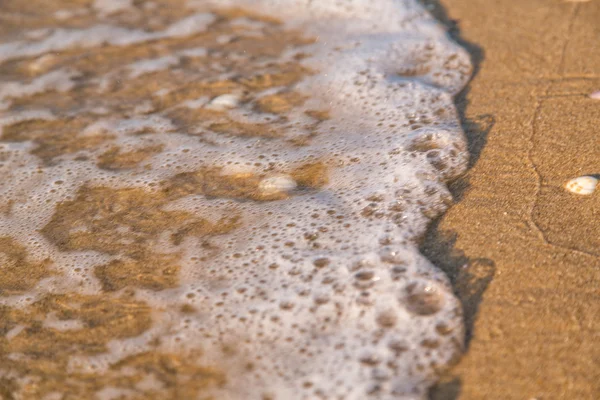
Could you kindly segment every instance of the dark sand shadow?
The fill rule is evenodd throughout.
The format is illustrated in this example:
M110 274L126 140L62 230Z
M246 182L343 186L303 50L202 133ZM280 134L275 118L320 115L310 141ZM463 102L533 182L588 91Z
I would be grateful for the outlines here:
M495 120L493 116L488 114L479 115L472 119L467 118L466 114L466 110L468 106L468 101L467 97L471 88L468 84L454 99L455 104L464 131L468 141L468 147L470 155L469 168L476 164L487 141L487 135L493 127ZM457 43L469 52L473 66L472 79L480 72L481 64L485 57L485 53L483 49L476 44L468 41L461 37L459 26L459 21L450 19L444 6L437 0L418 0L434 17L446 27L451 38ZM460 178L452 183L450 188L457 201L460 201L464 192L469 186L466 178Z
M495 273L495 265L493 261L488 259L470 259L460 250L455 247L456 239L456 234L452 232L442 231L439 226L442 217L431 224L420 247L422 254L445 272L449 278L456 294L463 306L466 335L466 342L467 350L474 333L474 325L483 294L493 278ZM487 137L495 122L493 115L479 115L471 119L466 116L470 86L468 84L455 98L455 103L463 129L467 137L470 156L469 169L476 164L487 141ZM428 9L431 14L447 28L452 39L468 51L474 67L473 78L478 74L485 56L484 50L475 44L461 37L458 22L450 18L444 6L437 0L417 0ZM459 398L461 390L461 380L450 372L446 375L442 376L440 382L430 390L429 399L434 400L454 400ZM469 186L468 178L464 177L457 180L450 185L450 189L456 201L460 201Z

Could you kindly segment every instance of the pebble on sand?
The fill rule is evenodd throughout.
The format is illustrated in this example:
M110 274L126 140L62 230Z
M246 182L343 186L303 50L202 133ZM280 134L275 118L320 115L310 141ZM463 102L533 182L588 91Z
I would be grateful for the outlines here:
M225 94L217 97L211 100L207 106L207 108L215 110L222 110L234 108L238 106L240 100L240 96L235 94Z
M594 92L589 95L590 98L596 100L600 100L600 90L595 92Z
M566 183L565 188L571 192L576 194L583 195L588 195L592 194L595 190L598 183L598 179L591 176L583 176L572 179Z
M259 184L259 188L260 192L264 195L273 195L273 194L289 192L293 190L297 187L297 184L293 178L287 175L276 175L263 179Z

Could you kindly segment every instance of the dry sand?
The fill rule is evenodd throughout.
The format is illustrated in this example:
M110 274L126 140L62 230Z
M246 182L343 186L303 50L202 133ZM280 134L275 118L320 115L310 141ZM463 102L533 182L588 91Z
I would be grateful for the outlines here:
M472 169L453 189L459 201L430 231L423 247L425 254L448 272L465 307L470 339L468 352L431 397L437 399L600 399L600 286L600 193L587 197L570 194L562 188L566 181L579 175L600 173L600 102L587 97L600 88L600 1L576 2L537 0L443 0L442 5L434 4L437 16L455 29L454 33L472 52L477 68L473 81L458 99L473 154Z

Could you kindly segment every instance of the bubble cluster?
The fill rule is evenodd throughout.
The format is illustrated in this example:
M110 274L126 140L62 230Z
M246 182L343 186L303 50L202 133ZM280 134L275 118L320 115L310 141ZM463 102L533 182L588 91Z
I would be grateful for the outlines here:
M0 371L20 394L32 390L30 382L37 382L35 395L113 398L197 398L200 394L222 399L422 399L436 378L463 350L462 310L444 274L418 252L418 242L430 221L445 211L453 201L446 185L466 170L468 154L452 98L466 84L472 68L468 57L421 6L411 0L293 0L284 7L276 0L165 1L145 2L97 0L82 8L46 10L27 36L0 35L0 69L9 80L0 85L0 193L0 313L8 321L1 340ZM26 369L35 356L47 361L47 369Z

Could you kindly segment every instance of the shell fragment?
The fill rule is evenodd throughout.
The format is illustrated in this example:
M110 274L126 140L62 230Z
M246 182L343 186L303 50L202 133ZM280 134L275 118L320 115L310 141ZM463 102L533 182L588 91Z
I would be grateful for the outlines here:
M259 187L260 192L264 195L271 195L279 193L284 193L289 192L293 190L298 186L294 179L289 176L285 175L277 175L270 177L264 179L260 182Z
M239 104L240 96L233 94L225 94L219 96L212 99L207 106L207 108L220 111L237 107Z
M588 195L592 194L595 190L598 183L598 179L591 176L583 176L572 179L566 183L565 188L571 192L576 194L583 195Z

